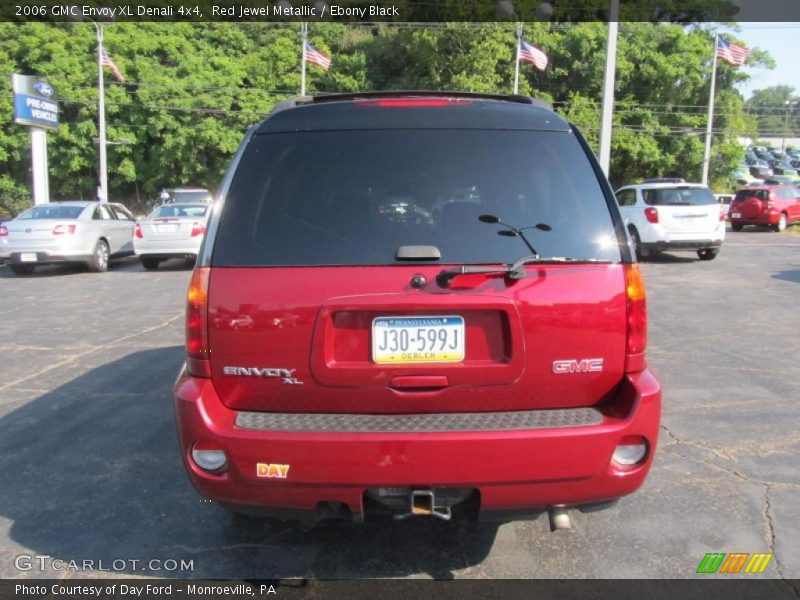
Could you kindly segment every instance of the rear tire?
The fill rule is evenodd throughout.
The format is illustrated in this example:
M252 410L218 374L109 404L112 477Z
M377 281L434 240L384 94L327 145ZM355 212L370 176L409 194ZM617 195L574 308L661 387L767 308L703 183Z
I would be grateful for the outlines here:
M782 213L779 218L778 223L773 226L773 230L776 232L781 232L785 230L787 226L787 217L785 213Z
M99 273L107 271L108 267L109 251L108 244L102 240L98 240L91 259L87 263L88 269L92 272Z
M156 258L149 258L141 257L140 260L141 263L146 270L155 270L159 267L160 260Z
M706 249L701 249L696 252L700 260L709 261L715 259L719 251L719 250L715 248L704 248Z
M738 232L742 231L743 227L743 225L739 223L732 223L732 225L731 226L733 231Z
M648 252L642 248L641 240L639 234L635 228L631 227L629 231L630 233L634 248L634 250L637 260L641 261L649 255L649 252Z
M29 275L33 273L35 267L33 265L29 265L10 263L9 268L17 275Z

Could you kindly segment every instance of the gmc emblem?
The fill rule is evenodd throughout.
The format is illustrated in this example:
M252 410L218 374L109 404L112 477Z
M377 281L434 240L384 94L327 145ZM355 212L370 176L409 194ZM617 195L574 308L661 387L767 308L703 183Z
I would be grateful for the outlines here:
M589 358L578 360L574 359L562 360L557 360L553 362L553 373L558 374L589 373L603 371L603 358Z

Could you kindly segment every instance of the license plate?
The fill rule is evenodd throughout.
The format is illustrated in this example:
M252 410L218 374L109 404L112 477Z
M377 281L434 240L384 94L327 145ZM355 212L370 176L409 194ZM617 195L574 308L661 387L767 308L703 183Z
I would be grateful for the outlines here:
M23 262L37 262L38 258L36 253L21 253L20 256L20 261Z
M175 232L179 229L177 225L158 225L156 228L159 233L170 233Z
M372 357L374 362L378 364L429 363L462 362L465 356L465 330L464 319L459 316L421 316L419 317L376 317L372 324Z
M731 213L731 217L736 219L741 217L740 213L736 212L732 212L734 213Z

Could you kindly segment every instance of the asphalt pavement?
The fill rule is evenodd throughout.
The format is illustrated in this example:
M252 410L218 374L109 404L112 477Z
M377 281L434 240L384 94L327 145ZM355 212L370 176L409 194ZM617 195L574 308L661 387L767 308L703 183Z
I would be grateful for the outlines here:
M702 263L691 253L664 254L643 264L648 294L650 335L649 360L663 382L664 394L663 427L654 467L644 487L609 511L573 514L574 529L550 533L547 517L498 525L412 521L335 525L234 518L193 491L179 459L170 389L182 363L184 293L191 273L177 260L148 273L133 259L112 262L109 273L94 274L66 267L48 267L29 277L15 277L7 267L0 267L0 577L62 577L71 564L109 570L68 570L68 577L165 576L212 578L291 577L348 578L372 577L457 578L690 578L707 552L763 552L775 555L764 574L746 577L800 579L800 418L800 232L747 231L729 234L717 260Z

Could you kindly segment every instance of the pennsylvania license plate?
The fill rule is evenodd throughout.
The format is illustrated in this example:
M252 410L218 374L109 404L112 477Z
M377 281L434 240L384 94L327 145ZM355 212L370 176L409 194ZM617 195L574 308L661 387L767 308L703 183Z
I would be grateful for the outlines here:
M162 233L170 233L175 232L179 229L177 225L158 225L157 227L156 225L157 232Z
M740 218L741 214L737 212L733 212L732 214L731 212L731 217L734 218Z
M423 316L419 317L377 317L372 322L372 359L377 364L427 363L462 362L465 356L465 330L464 319L459 316Z
M36 253L21 253L20 256L20 261L23 262L37 262L38 258Z

